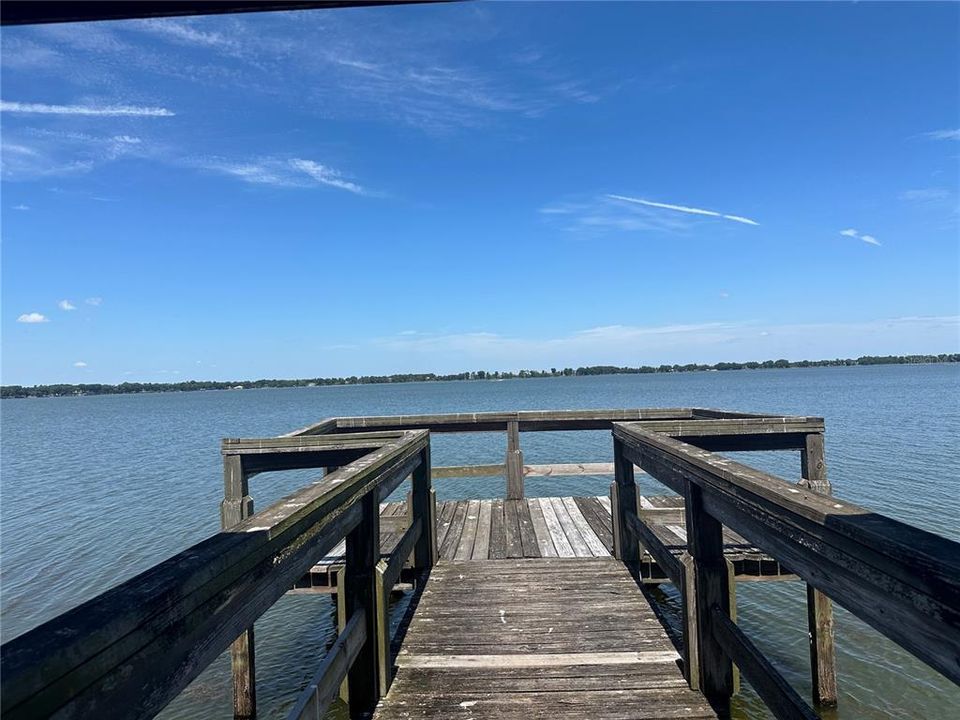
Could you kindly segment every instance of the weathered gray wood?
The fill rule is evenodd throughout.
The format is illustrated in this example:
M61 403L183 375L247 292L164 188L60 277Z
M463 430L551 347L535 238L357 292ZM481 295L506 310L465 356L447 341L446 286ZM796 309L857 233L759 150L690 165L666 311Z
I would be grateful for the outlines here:
M536 535L529 506L526 500L518 500L516 504L519 532L522 548L523 557L532 558L540 558L539 544Z
M489 553L489 558L494 559L502 559L507 557L506 540L506 534L504 526L504 501L500 499L494 499L491 504L491 531Z
M520 533L518 513L518 504L523 501L513 500L505 500L503 504L504 529L505 537L506 558L520 558L524 557L523 547Z
M483 500L480 505L476 539L471 556L472 559L486 560L489 555L491 535L492 515L492 502L488 500Z
M518 500L524 498L523 455L520 448L519 429L519 422L510 420L507 424L507 448L505 461L506 471L506 500Z
M505 476L506 470L506 464L487 464L485 465L453 466L442 466L433 468L432 473L432 479L476 477L498 477Z
M682 565L675 555L669 550L646 524L635 514L626 514L625 518L633 535L639 539L646 551L655 558L660 568L664 571L671 581L679 586L683 574Z
M808 584L806 590L808 629L811 669L813 702L821 706L835 706L838 701L838 694L835 663L834 628L832 602L828 596Z
M366 626L362 612L355 612L343 628L307 687L302 691L296 703L287 716L287 720L322 720L325 716L326 710L337 695L340 688L360 650L366 642Z
M461 534L460 540L454 552L454 558L458 560L470 559L472 555L477 536L480 507L480 500L468 500L463 530Z
M614 509L614 521L619 539L619 553L618 558L622 560L636 577L640 578L639 557L639 541L634 525L630 524L628 516L637 517L638 494L634 476L634 464L624 454L624 443L615 437L614 444L615 482L617 489L617 504Z
M579 533L588 549L591 554L596 557L609 557L609 552L603 543L597 536L581 511L576 501L573 497L563 497L561 500L574 526Z
M564 558L575 556L575 552L563 530L554 508L549 498L539 498L537 499L543 514L545 523L549 531L552 542L559 557Z
M383 570L383 583L388 593L398 581L406 559L423 535L424 518L417 518L403 535L401 540L397 543Z
M807 585L807 611L813 702L826 707L837 705L838 695L836 672L833 613L831 600L819 590ZM801 450L801 482L811 489L826 495L831 494L824 454L824 437L822 433L813 433L806 436L804 446Z
M494 562L444 561L435 566L396 659L397 676L377 712L377 720L409 717L445 720L456 717L510 720L545 717L568 720L592 717L614 719L715 717L702 697L686 688L677 666L678 655L649 603L623 565L612 558L505 559Z
M740 669L777 720L816 720L818 717L738 626L716 606L711 610L712 620L712 632L725 653Z
M540 505L539 499L534 498L527 501L532 523L538 546L539 555L542 557L557 557L557 552L548 528L545 521L543 511Z
M376 664L376 677L379 691L377 697L382 697L388 692L392 679L392 666L390 654L390 631L389 598L394 583L386 576L389 572L388 565L385 561L381 560L375 565L374 578L374 594L373 601L377 632L374 640ZM355 712L352 708L351 715ZM399 574L399 566L396 573Z
M380 696L383 635L389 632L383 625L383 599L378 603L377 594L383 592L383 584L378 579L377 566L379 559L379 504L376 500L376 493L372 490L360 499L361 521L346 537L346 569L345 586L341 594L348 617L361 611L364 621L366 641L359 650L348 674L348 686L350 716L356 718L371 712Z
M230 647L234 717L238 719L254 718L256 714L255 645L254 627L250 626L244 630ZM225 455L223 459L224 465L224 498L221 504L221 528L228 529L238 524L253 514L253 500L249 493L248 475L242 464L242 458L235 455Z
M613 549L613 556L622 560L622 540L620 526L620 518L618 511L620 503L617 482L613 481L610 486L610 494L605 505L611 514L611 522Z
M792 571L955 682L960 680L960 544L824 495L799 488L776 477L654 433L618 426L613 433L629 446L628 456L666 484L689 482L701 488L704 510L788 566Z
M685 498L689 546L689 553L693 559L696 630L700 688L711 704L722 716L729 713L730 699L734 691L733 669L729 658L714 635L714 607L718 608L726 617L730 612L730 591L728 571L723 552L722 525L708 513L703 506L702 491L698 486L690 483Z

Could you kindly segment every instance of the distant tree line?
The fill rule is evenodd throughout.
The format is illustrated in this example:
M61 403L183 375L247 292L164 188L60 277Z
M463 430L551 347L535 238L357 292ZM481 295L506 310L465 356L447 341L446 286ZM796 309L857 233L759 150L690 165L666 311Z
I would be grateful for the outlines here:
M490 380L601 375L669 373L839 366L945 363L960 362L960 353L933 355L867 356L851 359L789 361L785 359L745 362L722 362L714 364L698 364L621 367L608 365L542 370L523 370L512 372L478 370L451 374L418 373L283 380L285 379L263 379L252 381L187 381L172 383L147 383L127 382L116 385L104 384L60 384L27 386L9 385L0 387L0 398L52 397L78 395L129 394L133 393L301 387L441 381Z

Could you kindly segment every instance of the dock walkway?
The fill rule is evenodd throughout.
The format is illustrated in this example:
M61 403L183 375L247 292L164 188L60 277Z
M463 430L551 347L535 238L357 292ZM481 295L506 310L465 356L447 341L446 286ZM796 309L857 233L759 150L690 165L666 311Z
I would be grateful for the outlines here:
M442 560L434 567L424 587L395 661L397 675L373 717L379 720L469 718L580 720L587 717L620 718L700 718L717 717L701 693L689 689L678 664L680 657L643 593L623 564L609 557L482 560Z

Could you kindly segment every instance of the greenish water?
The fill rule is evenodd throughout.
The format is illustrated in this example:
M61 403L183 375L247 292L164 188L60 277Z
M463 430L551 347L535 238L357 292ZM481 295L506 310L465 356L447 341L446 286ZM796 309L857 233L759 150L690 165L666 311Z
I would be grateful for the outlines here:
M219 438L276 435L328 416L498 410L700 406L747 411L819 415L826 417L828 472L837 496L954 539L960 539L960 365L858 367L357 386L3 401L0 506L0 635L6 641L216 531L222 489ZM840 694L839 718L951 718L960 715L960 690L840 608L836 614ZM333 608L329 596L285 596L257 624L258 697L264 717L283 717L334 635ZM738 584L738 621L801 693L810 696L803 586L791 582ZM608 432L523 434L526 462L610 461L611 440ZM168 718L231 717L228 663L222 656L163 713ZM434 436L433 461L437 465L502 462L504 439L500 434ZM528 478L528 495L606 494L610 478ZM316 476L314 472L260 474L252 482L252 493L260 509ZM436 483L440 498L502 496L502 479L450 479ZM792 480L800 476L797 453L754 453L737 458ZM745 717L766 717L762 707L745 682L737 713ZM644 492L665 491L643 477ZM663 602L676 605L676 596L668 590Z

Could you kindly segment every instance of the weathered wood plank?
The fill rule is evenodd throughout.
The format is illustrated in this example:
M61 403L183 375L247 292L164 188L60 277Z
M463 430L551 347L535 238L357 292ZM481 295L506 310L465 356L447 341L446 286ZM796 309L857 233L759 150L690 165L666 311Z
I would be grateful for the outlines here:
M471 556L472 559L487 559L489 554L491 535L492 513L492 501L488 500L483 500L480 504L476 539Z
M577 528L573 522L562 499L558 497L549 498L549 499L562 529L567 538L570 545L573 549L575 555L579 557L593 557L593 554Z
M609 553L603 542L602 543L584 516L574 498L570 497L563 497L562 501L569 516L577 531L578 531L591 554L596 557L608 557Z
M471 500L467 502L467 506L463 530L454 554L454 559L459 560L470 559L472 555L477 536L480 507L480 500Z
M529 506L526 500L521 500L516 503L519 531L522 547L523 557L530 558L540 558L539 546L535 532L530 511Z
M491 532L489 552L490 559L502 559L507 557L506 537L506 533L504 525L504 501L500 499L494 499L491 504Z
M505 500L503 507L505 540L506 558L520 558L524 557L523 547L520 533L518 513L518 504L522 501L514 500Z
M557 553L548 528L538 499L532 498L527 501L531 519L537 543L539 555L542 557L556 557Z
M466 520L468 505L468 501L456 501L455 509L451 519L449 529L440 548L440 555L441 559L453 559L461 537Z
M575 553L573 548L564 532L559 519L549 498L537 498L538 502L540 506L544 519L546 525L549 531L551 539L559 557L575 557Z

